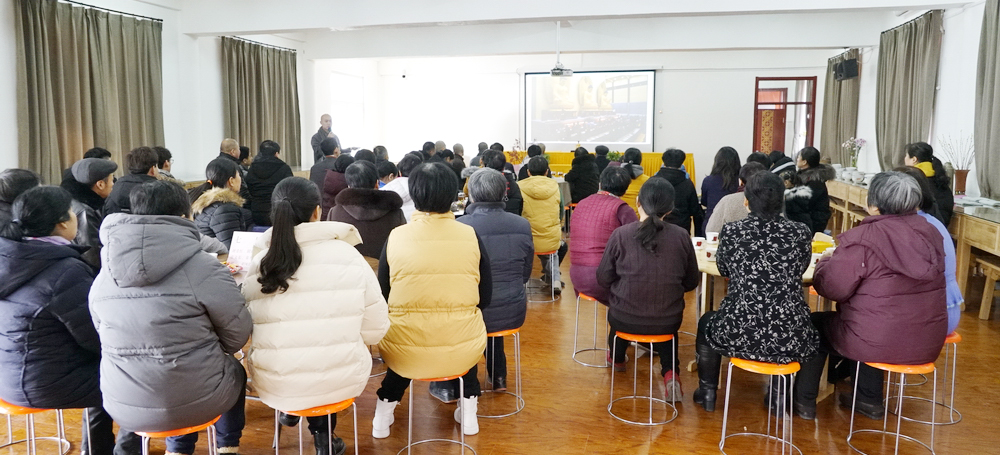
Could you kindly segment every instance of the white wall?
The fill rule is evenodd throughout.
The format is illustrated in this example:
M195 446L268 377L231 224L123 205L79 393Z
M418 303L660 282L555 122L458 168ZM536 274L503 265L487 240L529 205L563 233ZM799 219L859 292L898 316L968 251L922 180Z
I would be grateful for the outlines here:
M510 56L395 59L342 59L317 61L315 75L316 119L329 98L327 76L332 71L363 76L366 83L366 143L344 145L370 148L377 144L386 145L393 160L418 147L425 141L443 140L450 146L458 141L474 156L478 142L499 142L511 149L516 138L523 142L523 72L548 71L554 62L554 55L516 55ZM828 50L796 50L790 51L646 52L618 53L564 54L561 59L565 66L577 70L628 69L657 69L654 108L654 150L662 151L669 147L677 147L696 155L697 179L709 172L715 152L722 146L734 146L744 158L753 145L754 77L777 76L818 76L817 102L821 100ZM817 141L821 118L816 118ZM380 127L368 127L371 121Z
M17 102L16 81L17 77L16 68L16 33L14 5L14 1L2 1L0 5L0 130L5 131L5 134L0 135L0 169L5 169L17 166L18 158Z

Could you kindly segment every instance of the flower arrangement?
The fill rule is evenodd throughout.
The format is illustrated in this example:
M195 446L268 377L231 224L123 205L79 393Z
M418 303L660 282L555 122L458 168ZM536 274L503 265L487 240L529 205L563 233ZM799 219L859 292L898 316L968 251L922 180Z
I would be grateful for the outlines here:
M969 170L975 158L974 147L974 141L971 135L962 135L960 131L958 137L954 137L950 135L944 137L940 142L941 158L947 162L951 162L955 170Z
M856 167L858 158L860 151L864 148L867 143L865 139L859 138L851 137L842 144L842 147L846 149L850 152L851 162L851 167Z
M616 150L615 151L611 151L607 154L607 158L611 161L615 162L620 161L623 155L622 153Z

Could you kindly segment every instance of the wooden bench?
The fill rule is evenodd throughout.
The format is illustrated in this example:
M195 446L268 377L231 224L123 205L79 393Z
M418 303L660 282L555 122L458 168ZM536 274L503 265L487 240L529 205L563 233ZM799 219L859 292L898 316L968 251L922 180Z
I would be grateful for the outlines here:
M1000 258L991 256L987 257L976 257L975 264L982 269L986 277L979 316L979 318L985 320L989 319L992 305L995 294L996 283L1000 278Z

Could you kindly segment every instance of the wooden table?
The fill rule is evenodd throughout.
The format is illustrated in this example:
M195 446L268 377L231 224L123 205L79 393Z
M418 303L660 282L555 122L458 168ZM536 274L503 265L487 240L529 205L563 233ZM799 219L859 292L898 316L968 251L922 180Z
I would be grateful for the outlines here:
M831 231L834 237L856 226L867 216L867 186L851 183L844 181L833 180L826 183L830 200L831 212Z
M954 214L949 227L949 231L956 240L957 282L964 295L968 295L968 280L970 271L974 265L974 255L989 255L1000 256L1000 209L988 207L966 207L956 206ZM966 307L963 302L963 312Z

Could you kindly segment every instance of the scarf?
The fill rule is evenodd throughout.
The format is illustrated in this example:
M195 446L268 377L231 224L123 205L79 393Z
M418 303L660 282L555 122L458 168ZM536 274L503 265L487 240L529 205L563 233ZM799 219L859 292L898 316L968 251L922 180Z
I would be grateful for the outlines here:
M922 171L927 178L935 176L935 172L933 169L933 165L931 161L927 161L918 163L914 166Z

